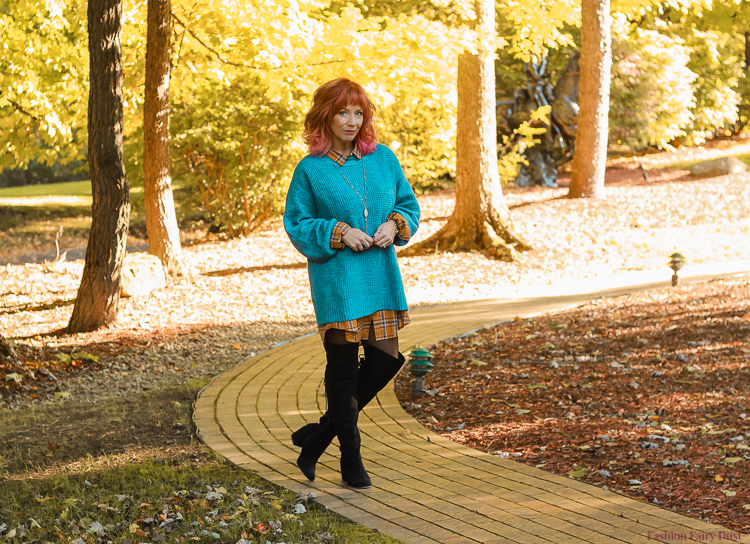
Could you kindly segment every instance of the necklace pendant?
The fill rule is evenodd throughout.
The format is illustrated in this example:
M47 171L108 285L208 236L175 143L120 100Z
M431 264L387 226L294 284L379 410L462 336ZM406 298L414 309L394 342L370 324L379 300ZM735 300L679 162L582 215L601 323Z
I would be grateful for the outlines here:
M367 208L364 208L364 213L363 211L364 218L367 218L368 216L368 212Z

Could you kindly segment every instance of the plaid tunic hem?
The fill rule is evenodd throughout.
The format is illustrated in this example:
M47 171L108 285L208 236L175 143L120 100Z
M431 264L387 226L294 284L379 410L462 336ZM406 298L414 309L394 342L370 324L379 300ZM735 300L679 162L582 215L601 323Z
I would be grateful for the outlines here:
M319 332L323 341L325 341L325 334L330 329L337 329L345 331L346 342L358 343L369 339L370 325L373 325L375 334L375 340L380 340L394 338L398 338L398 331L411 322L408 311L404 310L378 310L372 314L356 319L324 324L319 324Z

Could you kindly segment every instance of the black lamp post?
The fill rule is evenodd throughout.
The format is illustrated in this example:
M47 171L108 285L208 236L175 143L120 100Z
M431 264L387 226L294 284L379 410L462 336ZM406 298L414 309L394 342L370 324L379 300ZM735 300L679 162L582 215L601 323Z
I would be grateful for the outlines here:
M679 253L673 253L670 257L669 267L672 269L674 273L672 277L672 286L676 286L679 285L679 281L678 272L685 264L685 260L684 256Z
M432 370L433 365L430 361L434 356L424 348L418 346L408 354L409 358L409 362L410 372L415 379L412 384L412 397L417 397L424 394L424 386L422 378Z

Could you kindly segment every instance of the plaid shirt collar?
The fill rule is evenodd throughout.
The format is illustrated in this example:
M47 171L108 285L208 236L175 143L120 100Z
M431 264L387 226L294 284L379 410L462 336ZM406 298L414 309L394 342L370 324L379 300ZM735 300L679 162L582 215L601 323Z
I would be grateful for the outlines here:
M329 151L326 156L341 166L345 164L347 158L353 155L357 159L362 159L362 154L357 145L355 144L353 151L349 155L345 155L339 152L332 147Z

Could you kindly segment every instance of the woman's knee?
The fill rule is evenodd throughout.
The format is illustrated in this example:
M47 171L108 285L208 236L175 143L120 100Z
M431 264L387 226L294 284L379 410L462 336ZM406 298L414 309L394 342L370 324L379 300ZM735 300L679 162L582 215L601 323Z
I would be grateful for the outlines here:
M347 341L345 331L338 329L327 329L325 336L325 342L330 344L339 345L346 345L352 343Z
M394 357L398 357L398 351L399 347L398 338L392 338L380 340L375 340L374 335L369 339L364 342L370 346L374 347Z

